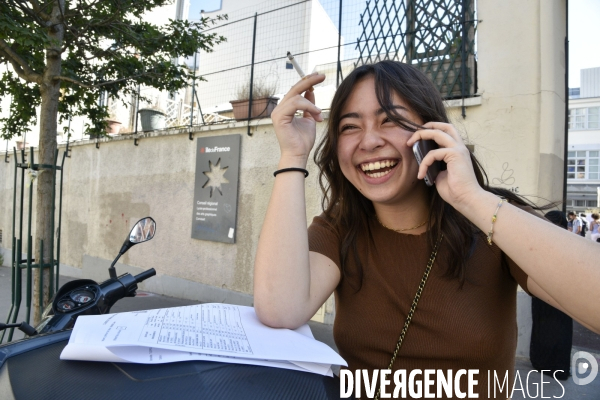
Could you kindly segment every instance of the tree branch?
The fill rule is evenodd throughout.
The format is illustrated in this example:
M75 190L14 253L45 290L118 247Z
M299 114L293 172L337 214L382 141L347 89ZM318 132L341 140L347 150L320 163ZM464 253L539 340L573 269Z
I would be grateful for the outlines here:
M47 13L46 14L43 10L41 6L37 0L29 0L30 4L31 3L36 14L40 16L43 20L47 21L51 18L50 17Z
M60 80L62 81L74 83L76 85L89 89L93 88L93 86L88 85L76 79L63 76L54 76L53 75L52 80Z
M14 7L19 9L25 14L33 18L33 20L39 23L42 27L47 27L48 15L42 12L42 14L33 10L26 5L27 2L22 0L8 0Z
M89 89L96 88L116 83L136 78L142 77L146 75L152 75L150 74L140 74L136 75L114 80L91 85L86 84L76 79L64 76L55 76L51 79L55 80L59 80L73 83L79 86Z
M26 61L21 58L4 40L0 38L0 53L10 62L18 76L27 81L42 84L42 75L37 73L28 65Z
M88 4L82 5L82 2L78 2L77 6L73 8L74 12L73 12L72 16L83 15L85 15L88 10L93 7L100 3L101 0L95 0ZM67 14L67 16L71 16L71 14Z

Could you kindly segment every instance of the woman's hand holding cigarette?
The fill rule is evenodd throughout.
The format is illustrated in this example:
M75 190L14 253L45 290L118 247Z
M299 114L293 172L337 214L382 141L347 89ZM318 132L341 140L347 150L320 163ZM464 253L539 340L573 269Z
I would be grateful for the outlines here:
M279 166L305 168L310 151L314 145L316 133L316 122L324 121L320 109L314 105L315 99L314 92L308 90L313 86L324 81L326 75L315 73L306 76L292 87L276 107L272 114L273 123L280 147L282 161ZM303 117L294 117L298 110L303 111Z

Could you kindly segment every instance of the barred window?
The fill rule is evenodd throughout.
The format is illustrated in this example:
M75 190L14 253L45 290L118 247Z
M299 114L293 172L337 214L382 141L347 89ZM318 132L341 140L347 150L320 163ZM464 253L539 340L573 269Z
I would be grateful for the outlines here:
M359 25L362 31L358 39L356 47L359 53L354 66L366 64L388 59L396 60L411 64L425 73L438 88L445 99L468 97L473 96L477 92L476 67L476 9L474 0L384 0L382 1L366 1Z

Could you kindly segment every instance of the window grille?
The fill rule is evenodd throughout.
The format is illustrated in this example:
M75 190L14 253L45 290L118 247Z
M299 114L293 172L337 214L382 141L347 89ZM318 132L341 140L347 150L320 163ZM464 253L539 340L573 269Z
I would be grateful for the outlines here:
M360 24L363 31L357 43L359 54L356 66L388 59L410 63L424 72L436 85L445 99L472 97L476 91L475 29L476 25L474 0L376 0L367 2L365 10L361 16Z

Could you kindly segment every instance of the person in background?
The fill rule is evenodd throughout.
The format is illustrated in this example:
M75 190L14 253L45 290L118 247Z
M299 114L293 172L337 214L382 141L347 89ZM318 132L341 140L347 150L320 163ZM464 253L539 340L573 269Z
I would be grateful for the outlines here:
M573 230L573 220L568 217L567 220L567 230L570 232L574 231Z
M582 224L580 234L583 237L585 237L588 229L588 223L586 214L582 213L580 214L581 226Z
M582 227L581 220L577 216L575 212L571 211L568 213L568 217L572 224L572 229L571 227L570 231L578 235L580 235Z
M567 380L570 374L571 351L573 334L573 323L572 318L537 297L533 296L531 305L532 315L532 328L530 344L530 361L535 370L547 370L559 380ZM566 230L567 226L567 220L564 213L556 209L545 214L546 219Z
M591 239L592 241L597 242L600 237L599 228L599 223L600 215L596 213L592 213L591 218L592 216L592 222L590 223Z

